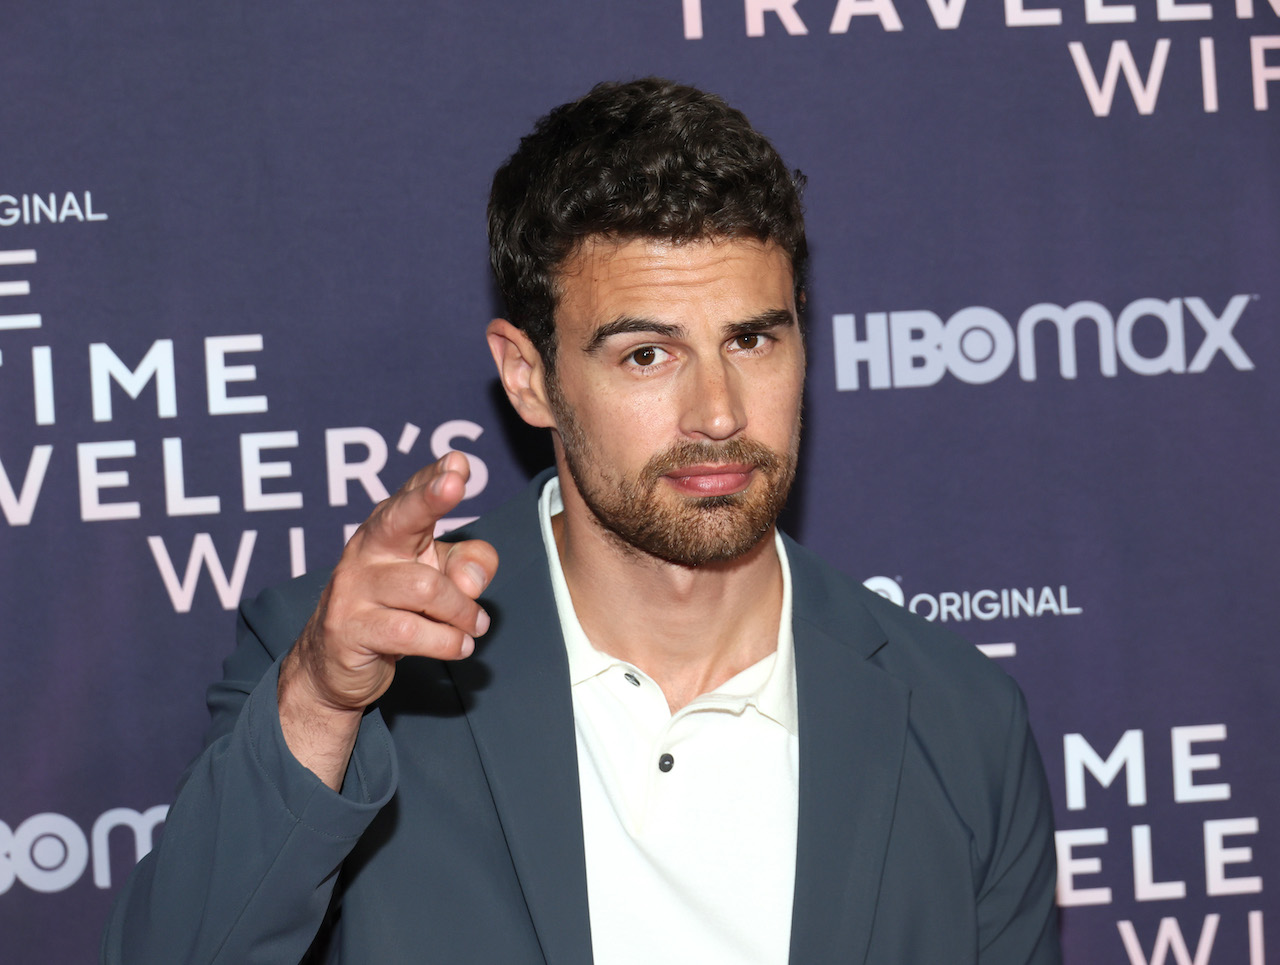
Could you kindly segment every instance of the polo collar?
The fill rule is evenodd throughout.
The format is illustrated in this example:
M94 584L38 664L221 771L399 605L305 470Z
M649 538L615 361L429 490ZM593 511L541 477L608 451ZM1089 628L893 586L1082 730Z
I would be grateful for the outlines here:
M783 576L783 597L775 652L742 671L713 691L696 699L685 709L692 711L707 707L740 710L753 705L759 713L782 726L793 735L798 733L798 718L792 622L792 579L786 548L775 528L774 541ZM538 503L539 523L568 662L570 684L574 687L615 667L638 671L624 661L594 647L585 633L576 614L560 561L551 518L564 510L558 477L554 475L543 486Z

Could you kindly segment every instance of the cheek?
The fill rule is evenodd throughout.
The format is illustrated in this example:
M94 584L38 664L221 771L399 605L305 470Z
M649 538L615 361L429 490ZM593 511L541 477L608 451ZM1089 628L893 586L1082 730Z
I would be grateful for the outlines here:
M630 439L668 428L678 421L676 414L677 403L676 386L671 380L654 380L653 384L635 383L623 386L603 380L590 386L588 393L591 423L607 440L612 433Z
M799 417L803 394L803 369L796 372L780 373L777 377L759 386L759 391L755 396L754 410L753 415L757 416L757 425L775 427L783 431L789 431Z
M592 449L600 460L619 467L644 464L654 452L670 444L673 423L669 400L662 392L622 393L616 387L594 386L589 393L591 402L577 408L575 414L581 428L590 441Z

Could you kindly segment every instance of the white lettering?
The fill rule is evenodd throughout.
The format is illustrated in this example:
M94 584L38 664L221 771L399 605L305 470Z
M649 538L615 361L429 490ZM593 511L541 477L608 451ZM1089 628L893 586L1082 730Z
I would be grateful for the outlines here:
M187 497L185 491L185 480L182 445L182 438L172 437L163 439L163 462L167 516L178 516L214 514L220 513L220 498L216 495L197 497Z
M101 889L111 888L109 837L111 831L120 827L126 827L132 830L134 839L135 863L142 860L152 848L155 828L164 821L169 809L167 805L156 805L142 814L130 808L113 808L101 814L94 824L91 831L94 884Z
M1143 375L1157 375L1169 372L1180 373L1185 370L1185 353L1183 337L1183 320L1180 299L1173 299L1167 302L1151 298L1143 298L1133 302L1122 311L1116 323L1116 343L1120 358L1130 370ZM1137 321L1144 317L1154 317L1162 323L1166 332L1165 346L1158 356L1149 358L1140 354L1132 342Z
M1243 19L1250 19L1254 17L1254 0L1236 0L1236 17ZM1274 13L1280 17L1280 0L1269 0L1269 4Z
M890 361L888 334L888 317L884 312L868 313L865 320L866 337L862 341L857 339L855 328L855 316L851 314L833 316L833 331L835 347L837 390L855 390L859 388L859 362L866 362L868 371L868 386L873 389L891 388Z
M34 223L39 224L43 213L45 220L57 223L57 194L50 192L47 203L41 195L32 194L32 200L33 214L32 219Z
M1052 589L1046 586L1042 588L1040 594L1035 613L1038 618L1048 611L1059 616L1059 611L1057 599Z
M79 879L87 865L89 853L88 843L82 830L67 816L51 813L41 813L27 818L13 831L0 821L0 893L7 891L15 878L35 892L48 893L64 890Z
M105 212L94 212L92 204L91 192L87 190L84 192L85 202L84 208L87 220L91 222L108 220L110 216Z
M330 506L348 506L348 484L353 481L359 481L372 503L388 498L389 493L377 474L385 467L388 456L387 443L380 433L368 427L328 428L325 435L326 465ZM361 461L346 462L346 447L358 445L364 447L365 455Z
M1280 35L1277 36L1255 36L1250 38L1251 66L1253 85L1254 105L1255 109L1261 111L1269 109L1267 82L1280 81L1280 65L1270 66L1266 65L1266 50L1280 50Z
M890 313L893 382L896 387L930 386L937 383L946 371L946 365L942 353L943 322L936 314L926 311L902 311Z
M920 615L926 620L933 621L937 618L939 610L938 602L932 595L921 593L912 597L908 605L908 609L913 613ZM930 610L928 614L921 614L918 609L918 605L923 602L930 606Z
M14 830L0 820L0 895L8 892L17 880L35 892L49 893L67 890L80 879L90 860L90 845L82 829L68 817L54 813L42 813L27 818ZM115 808L104 813L95 822L91 833L93 841L92 855L94 880L99 888L110 888L108 837L113 829L125 825L134 831L136 860L140 860L151 848L152 834L167 812L167 805L158 805L141 814L129 808Z
M1212 20L1212 6L1207 3L1180 3L1176 0L1157 0L1156 5L1157 17L1158 21L1189 21Z
M1265 965L1265 953L1263 912L1259 910L1253 910L1248 913L1249 951L1250 956L1248 965Z
M268 412L268 401L266 395L238 396L227 396L228 383L254 381L257 377L255 364L227 365L226 355L230 353L259 352L263 350L263 337L259 334L207 337L205 343L208 412L213 415Z
M305 530L301 527L290 527L289 533L290 567L291 576L295 578L302 575L306 572L305 543Z
M1078 376L1074 333L1076 324L1085 318L1092 321L1097 329L1100 372L1106 376L1114 376L1118 373L1114 340L1114 324L1110 314L1101 304L1086 301L1075 303L1065 309L1053 304L1043 303L1031 306L1019 318L1017 329L1019 348L1019 375L1025 381L1035 381L1036 369L1034 329L1041 323L1047 321L1056 326L1058 337L1059 369L1062 379L1074 379Z
M1047 586L1039 588L1029 587L1024 591L1016 589L983 589L976 591L945 591L935 596L925 593L919 593L912 597L906 608L928 620L951 620L966 621L972 619L990 620L998 617L1013 618L1023 615L1033 617L1051 615L1077 615L1083 613L1083 607L1069 605L1067 585ZM901 588L889 580L897 589L897 601L901 606L904 599ZM866 584L883 593L879 585Z
M1215 49L1213 37L1200 37L1200 43L1203 103L1205 112L1211 113L1219 111Z
M1186 882L1180 881L1158 882L1154 881L1154 873L1151 840L1151 829L1149 825L1135 825L1132 830L1133 864L1135 895L1136 901L1147 901L1186 898Z
M23 313L9 314L0 314L0 330L12 330L38 328L42 327L42 316L37 313ZM37 257L36 249L0 249L0 266L35 264ZM30 283L25 280L8 280L0 283L0 297L22 296L30 294ZM0 224L10 224L9 215L5 214ZM1 201L12 196L0 196ZM27 196L23 195L24 205ZM14 209L3 209L8 212Z
M946 366L958 379L970 384L985 384L999 378L1008 368L1015 354L1016 346L1013 330L1002 316L989 308L971 307L957 311L945 325L943 350Z
M789 35L805 35L809 32L794 8L799 0L744 0L744 9L747 37L760 37L765 35L765 12L772 12L777 15Z
M1227 848L1223 840L1229 836L1258 834L1259 823L1256 817L1234 819L1210 820L1204 822L1204 833L1207 895L1212 896L1257 893L1262 891L1262 880L1260 876L1226 877L1226 865L1252 862L1252 849L1247 846Z
M157 413L160 418L172 418L177 416L175 371L172 339L159 339L154 342L135 370L130 370L106 343L92 343L89 348L93 418L95 422L112 421L112 401L110 383L113 378L131 398L137 399L145 385L154 377L156 382Z
M972 595L972 609L977 618L983 620L991 620L1001 615L1001 608L999 599L994 591L985 588Z
M1119 23L1131 23L1136 21L1136 9L1133 5L1127 4L1107 5L1104 0L1085 0L1085 18L1087 23L1094 24Z
M64 222L73 217L82 223L85 219L77 198L73 193L67 192L64 198L59 214L58 222Z
M1205 339L1192 359L1187 371L1195 373L1204 371L1215 354L1219 352L1225 355L1236 369L1243 371L1253 370L1254 364L1231 334L1250 299L1249 295L1239 294L1232 297L1224 309L1221 317L1216 316L1203 300L1197 297L1187 297L1184 302L1205 333Z
M303 494L297 491L270 493L263 492L262 484L264 479L287 478L293 473L290 461L262 462L262 452L269 449L294 448L298 447L298 432L291 431L247 433L241 435L240 440L244 505L246 511L259 511L297 509L303 506Z
M100 471L98 467L99 459L132 458L136 453L135 441L130 440L90 443L80 443L77 447L77 458L81 514L83 521L95 521L139 518L141 505L137 502L101 503L101 489L112 488L122 488L129 485L129 476L126 470Z
M702 14L701 0L682 0L683 26L685 39L701 39L703 35Z
M1058 868L1057 889L1057 903L1062 907L1107 904L1111 903L1113 893L1109 887L1077 888L1075 882L1076 876L1094 874L1101 872L1101 859L1097 857L1076 858L1074 854L1074 848L1105 845L1108 839L1107 828L1090 828L1058 831L1054 834Z
M926 0L936 24L941 29L956 29L960 24L966 4L965 0Z
M1085 808L1085 786L1084 773L1086 768L1103 787L1109 787L1123 768L1126 774L1127 799L1129 806L1146 805L1146 788L1143 731L1139 729L1125 731L1113 750L1104 761L1080 733L1065 734L1063 739L1067 802L1068 810L1081 810Z
M861 366L865 363L869 388L922 387L936 384L949 371L962 382L981 385L1003 376L1017 355L1019 376L1025 381L1037 380L1037 329L1045 322L1057 329L1058 373L1067 380L1078 376L1076 331L1082 321L1091 321L1096 334L1099 373L1114 378L1121 360L1130 371L1144 375L1204 371L1219 352L1239 371L1253 370L1254 365L1232 333L1254 295L1234 295L1218 317L1201 298L1135 299L1114 319L1105 307L1093 301L1075 302L1066 308L1050 303L1035 304L1022 312L1015 331L998 311L978 306L962 309L944 323L936 313L923 310L867 313L864 337L859 338L854 314L832 315L837 388L843 391L861 388ZM1135 340L1140 321L1152 317L1166 332L1160 352L1150 357L1141 353ZM1186 308L1206 335L1188 366L1186 359Z
M1192 753L1192 745L1200 742L1225 741L1227 736L1226 726L1222 724L1173 727L1171 732L1174 797L1176 803L1185 803L1203 801L1226 800L1231 796L1230 785L1226 783L1196 785L1193 776L1196 770L1217 770L1220 766L1220 757L1217 753L1198 754Z
M15 494L14 488L2 461L0 461L0 508L10 526L26 525L30 523L42 486L51 457L53 447L50 443L34 446L24 477L20 493Z
M902 31L903 25L892 0L839 0L828 32L835 34L847 33L853 16L875 16L879 18L885 31Z
M1166 38L1157 39L1150 70L1146 79L1142 78L1127 40L1113 40L1101 85L1097 80L1082 43L1078 41L1069 42L1068 47L1095 116L1109 116L1119 76L1122 71L1140 114L1149 115L1154 112L1171 41Z
M457 451L452 443L459 438L475 441L483 434L484 428L477 423L467 420L449 420L438 426L430 437L429 444L433 456L437 459L441 458L450 451ZM473 454L464 452L470 466L470 474L464 490L463 499L470 499L481 493L487 485L489 475L486 463L479 457Z
M1148 960L1137 937L1133 924L1127 920L1116 922L1131 965L1163 965L1171 950L1177 965L1208 965L1220 917L1217 913L1206 915L1194 959L1190 955L1177 919L1171 917L1161 918L1150 959Z
M32 369L36 425L55 425L54 388L53 384L51 346L33 346L32 351Z
M190 613L201 568L207 567L223 609L235 609L241 596L257 535L255 530L247 530L242 533L230 579L220 560L210 534L201 532L194 537L184 576L180 581L162 536L148 536L148 543L175 611L179 613Z
M1052 8L1027 10L1024 4L1026 0L1005 0L1006 22L1008 27L1023 26L1047 26L1060 25L1062 21L1061 9Z

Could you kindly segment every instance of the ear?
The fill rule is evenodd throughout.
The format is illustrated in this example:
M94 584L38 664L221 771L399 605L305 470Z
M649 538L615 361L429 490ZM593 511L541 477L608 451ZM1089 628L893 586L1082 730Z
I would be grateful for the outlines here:
M496 318L491 321L486 330L486 338L505 391L512 405L524 421L535 427L555 428L555 420L545 392L545 370L541 356L527 335L504 318Z

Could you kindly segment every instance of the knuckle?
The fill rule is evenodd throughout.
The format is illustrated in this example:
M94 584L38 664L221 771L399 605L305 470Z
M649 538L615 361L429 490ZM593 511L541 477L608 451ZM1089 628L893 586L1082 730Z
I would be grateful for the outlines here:
M327 597L331 603L336 600L341 601L354 594L359 581L358 568L343 558L334 569L325 592Z
M448 588L445 580L440 572L430 567L422 566L415 575L413 589L415 596L419 598L425 603L433 605L439 603L447 593Z
M382 630L388 643L402 648L412 643L417 635L420 620L417 616L406 611L389 611L384 618Z

